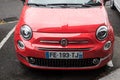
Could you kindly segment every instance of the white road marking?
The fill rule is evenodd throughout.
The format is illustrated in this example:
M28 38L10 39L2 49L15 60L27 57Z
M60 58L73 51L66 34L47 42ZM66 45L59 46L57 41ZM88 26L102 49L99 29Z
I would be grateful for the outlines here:
M112 67L114 67L112 60L110 60L107 64L107 66Z
M15 26L6 36L0 43L0 49L1 49L10 37L13 33L15 29Z

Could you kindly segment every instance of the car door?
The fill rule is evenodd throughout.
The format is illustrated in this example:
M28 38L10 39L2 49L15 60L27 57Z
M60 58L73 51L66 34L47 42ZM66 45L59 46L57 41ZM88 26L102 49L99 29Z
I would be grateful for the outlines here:
M116 0L118 1L119 11L120 9L120 0Z
M115 5L119 12L120 12L120 0L114 0Z

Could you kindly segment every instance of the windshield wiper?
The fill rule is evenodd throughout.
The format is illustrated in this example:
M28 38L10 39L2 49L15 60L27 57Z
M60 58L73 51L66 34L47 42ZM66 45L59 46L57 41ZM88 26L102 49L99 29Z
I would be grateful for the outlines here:
M76 6L74 5L79 6L84 4L71 3L56 3L52 4L48 4L46 5L55 6Z
M99 1L98 3L86 3L85 5L97 6L101 6L102 5Z
M46 7L48 5L44 4L41 4L31 3L26 4L29 5L40 6Z
M29 5L36 6L41 7L39 6L45 7L49 7L53 8L58 7L58 5L56 4L41 4L31 3L26 4ZM63 5L59 5L60 8L61 7L65 7Z
M77 8L86 7L92 7L92 5L90 4L83 4L71 3L57 3L53 4L48 4L46 5L53 6L57 6L65 8L73 7Z
M98 3L94 4L84 4L70 3L61 3L47 4L40 4L32 3L28 3L27 5L40 6L44 7L48 7L48 6L53 8L56 7L68 8L73 7L77 8L86 7L98 6L102 4Z
M83 4L82 7L92 7L92 5L87 4Z

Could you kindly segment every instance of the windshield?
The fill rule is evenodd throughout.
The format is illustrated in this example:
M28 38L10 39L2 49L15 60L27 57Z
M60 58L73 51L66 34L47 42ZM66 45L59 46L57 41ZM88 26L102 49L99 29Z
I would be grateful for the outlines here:
M99 4L97 3L101 4L101 0L28 0L28 4L84 4L82 5L87 4Z

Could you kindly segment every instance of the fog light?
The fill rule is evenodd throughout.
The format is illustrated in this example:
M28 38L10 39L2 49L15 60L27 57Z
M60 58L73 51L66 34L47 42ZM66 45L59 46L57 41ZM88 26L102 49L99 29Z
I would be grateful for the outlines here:
M93 64L97 64L101 61L100 60L96 58L97 59L93 59Z
M25 46L23 42L19 40L18 43L18 47L21 49L25 49Z
M106 50L110 49L111 45L111 41L110 41L106 42L106 44L104 46L104 50Z
M35 62L35 59L33 58L29 58L29 62L32 64L36 63Z

